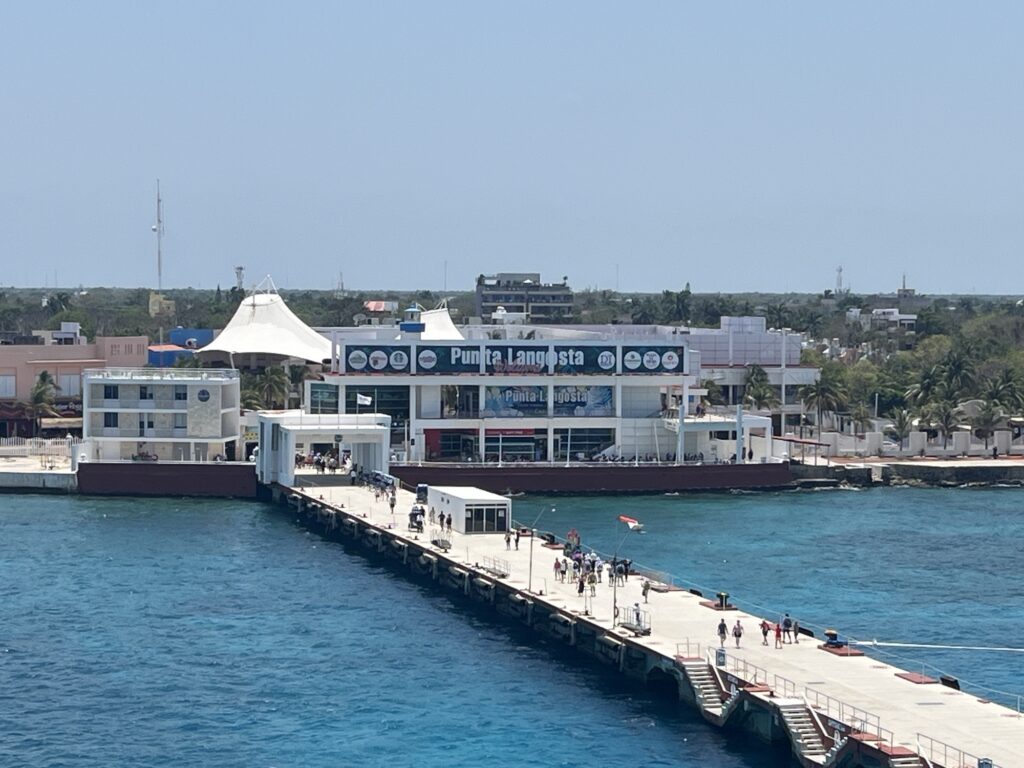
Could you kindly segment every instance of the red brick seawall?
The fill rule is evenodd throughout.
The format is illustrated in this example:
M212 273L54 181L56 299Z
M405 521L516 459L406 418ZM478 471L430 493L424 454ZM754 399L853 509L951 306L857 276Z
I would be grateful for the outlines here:
M79 492L84 494L146 496L195 496L255 499L257 495L257 482L254 464L183 464L148 462L116 463L84 462L79 465L77 474Z
M712 490L747 489L763 489L785 487L793 480L788 464L773 464L677 466L639 466L596 463L592 465L566 467L555 465L529 464L498 466L424 464L420 466L393 466L390 473L412 487L421 482L431 485L472 486L497 493L511 492L584 494L591 493L657 493Z

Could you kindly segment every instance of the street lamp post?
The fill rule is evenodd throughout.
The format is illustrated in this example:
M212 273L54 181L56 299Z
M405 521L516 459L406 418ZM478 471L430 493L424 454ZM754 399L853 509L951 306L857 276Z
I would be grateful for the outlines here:
M533 559L534 541L537 535L537 530L536 526L546 510L542 510L535 520L531 529L530 553L529 558L528 581L528 591L532 593L532 573ZM555 512L555 507L553 504L550 511Z
M618 616L617 599L618 567L619 569L618 557L618 553L625 539L634 528L627 525L627 529L615 549L613 556L614 567L612 576L613 580L613 629L616 625Z

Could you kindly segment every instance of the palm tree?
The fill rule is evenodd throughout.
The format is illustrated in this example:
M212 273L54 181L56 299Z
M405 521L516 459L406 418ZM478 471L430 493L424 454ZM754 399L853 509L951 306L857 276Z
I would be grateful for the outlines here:
M951 397L955 399L969 391L975 382L974 363L968 352L951 350L947 355L942 365L943 380Z
M892 422L890 429L891 433L897 437L899 441L899 447L902 452L905 438L909 435L913 425L913 416L911 411L907 409L896 409L890 412L889 417Z
M839 409L845 397L845 392L841 384L823 372L817 381L800 388L798 394L804 406L814 410L817 416L817 427L819 434L822 429L824 412L834 412Z
M700 382L700 389L705 389L707 393L702 399L704 403L709 406L724 405L725 402L721 387L714 379L706 379Z
M932 426L943 434L943 449L948 448L948 440L950 433L956 429L960 422L961 411L958 405L950 400L944 399L932 404L928 411L929 420Z
M755 381L754 383L748 384L745 388L744 400L756 410L771 410L779 406L780 400L773 387L766 381Z
M982 399L989 401L1011 411L1021 407L1024 403L1020 384L1011 368L1004 368L999 375L988 378L983 383L980 394Z
M858 403L850 412L850 418L854 428L855 436L859 436L867 428L871 426L872 422L872 414L868 406L863 403Z
M289 379L283 368L277 367L268 367L258 379L256 390L259 394L264 407L269 409L285 403L289 392Z
M976 435L983 439L986 451L988 450L989 441L995 430L1005 417L1002 409L997 402L985 400L972 420L972 426Z
M297 407L301 408L303 403L305 391L304 383L307 379L314 378L314 376L307 365L299 366L287 366L287 375L289 382L289 398L297 400Z
M942 374L939 366L934 366L922 372L918 381L911 385L904 394L905 401L919 408L923 407L933 400L935 393L939 386Z
M54 399L58 388L54 382L52 376L45 370L40 372L36 382L33 386L28 401L21 403L21 410L24 418L31 420L33 424L33 436L38 435L39 419L45 417L55 417L60 415L54 406Z

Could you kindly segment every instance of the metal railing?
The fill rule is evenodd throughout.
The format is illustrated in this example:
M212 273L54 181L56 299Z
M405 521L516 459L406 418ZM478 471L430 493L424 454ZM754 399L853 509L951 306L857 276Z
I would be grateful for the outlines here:
M875 736L882 742L889 745L893 744L894 738L893 732L881 727L879 716L855 706L848 704L826 694L805 686L804 697L808 705L813 707L826 716L845 724L861 732Z
M704 658L704 651L701 643L686 638L684 641L676 643L676 656L686 658Z
M482 567L489 572L501 578L506 578L511 574L512 570L510 563L506 560L498 557L485 556L481 558Z
M796 683L789 679L774 673L770 685L776 694L786 698L798 698L798 687Z
M918 754L933 763L944 768L977 768L982 764L979 758L972 754L921 733L916 733ZM996 764L991 762L991 768L1001 768Z
M763 668L747 661L732 654L726 653L725 656L726 663L718 668L736 676L748 684L768 684L770 677L768 672ZM709 654L713 654L716 649L708 649Z

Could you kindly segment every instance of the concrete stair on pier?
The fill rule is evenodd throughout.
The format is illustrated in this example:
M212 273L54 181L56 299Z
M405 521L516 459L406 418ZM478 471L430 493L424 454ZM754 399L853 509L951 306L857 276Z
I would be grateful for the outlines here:
M779 710L792 739L795 749L799 756L823 763L827 750L807 706L803 703L795 702L780 705Z
M683 660L679 662L683 669L693 689L700 706L706 711L715 715L722 715L722 703L719 686L709 665L700 659L693 660Z

